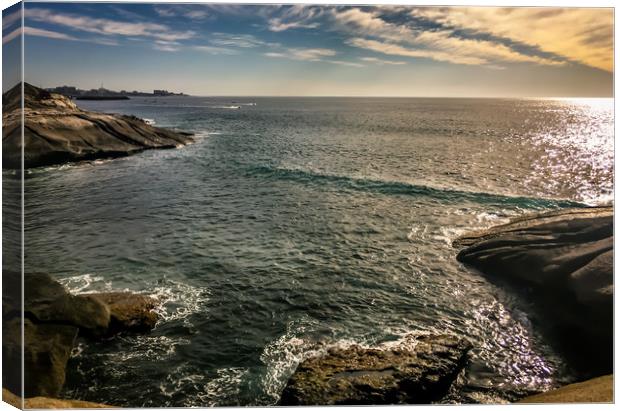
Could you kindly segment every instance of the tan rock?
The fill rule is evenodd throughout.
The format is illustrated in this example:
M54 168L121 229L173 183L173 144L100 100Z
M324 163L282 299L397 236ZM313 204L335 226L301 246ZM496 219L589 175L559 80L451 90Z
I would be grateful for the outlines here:
M530 396L519 401L519 403L613 403L613 374L595 378L582 382L568 385L543 393Z
M141 119L133 116L92 112L80 109L68 98L59 94L51 93L24 82L24 108L22 117L21 100L21 83L3 94L3 168L20 168L22 159L22 140L25 168L76 161L125 156L149 149L179 147L193 142L191 134L152 126ZM22 118L25 126L22 139Z
M155 325L158 319L158 315L153 310L157 304L156 300L148 296L126 292L111 292L109 293L103 293L89 294L88 296L99 300L109 307L111 319L108 334L109 335L124 331L137 332L146 332L151 330Z
M44 397L35 397L31 398L26 398L23 402L23 409L57 409L80 408L114 408L113 406L85 401L75 400L67 400ZM3 401L17 408L22 409L22 402L21 398L15 395L3 387L2 396Z

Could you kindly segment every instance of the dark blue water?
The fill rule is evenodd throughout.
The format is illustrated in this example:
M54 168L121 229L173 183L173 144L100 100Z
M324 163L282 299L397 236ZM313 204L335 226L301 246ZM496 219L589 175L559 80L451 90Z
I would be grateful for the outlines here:
M611 198L613 185L613 100L324 99L320 98L168 98L105 102L79 102L86 109L131 114L155 120L158 125L196 132L196 143L177 150L151 151L125 158L30 170L26 177L26 270L50 272L75 292L131 289L160 297L162 320L150 335L123 336L101 343L82 341L70 362L65 396L126 406L274 405L286 381L301 360L334 345L394 343L406 333L449 332L469 338L475 345L471 362L445 401L474 402L504 402L523 392L542 389L573 378L569 368L532 325L528 301L497 286L456 261L451 241L463 232L504 222L510 217L534 211L605 202Z

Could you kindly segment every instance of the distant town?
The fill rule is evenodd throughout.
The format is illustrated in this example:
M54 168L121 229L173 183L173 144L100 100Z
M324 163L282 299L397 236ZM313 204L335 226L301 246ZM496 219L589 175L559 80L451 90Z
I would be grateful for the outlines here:
M46 90L53 93L61 94L73 99L82 100L121 100L128 99L131 97L155 97L178 96L187 96L183 93L176 93L161 89L155 89L152 93L135 91L137 90L129 91L125 90L117 91L107 89L102 86L97 89L84 90L76 87L63 85L58 87L48 88Z

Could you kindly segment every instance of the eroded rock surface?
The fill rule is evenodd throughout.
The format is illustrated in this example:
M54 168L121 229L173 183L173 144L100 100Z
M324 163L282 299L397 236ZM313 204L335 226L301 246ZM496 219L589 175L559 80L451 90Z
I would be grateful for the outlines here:
M491 279L507 283L523 291L538 309L537 326L556 340L570 357L572 363L585 377L606 374L612 372L613 338L613 207L595 207L591 208L563 210L532 215L517 219L509 223L465 236L455 241L455 247L466 247L459 252L457 259L478 269Z
M344 349L331 349L326 355L308 359L300 364L283 391L280 405L392 404L423 404L438 400L445 395L453 381L465 364L471 345L468 341L453 336L439 335L437 336L409 336L408 341L396 347L374 348L365 348L354 346Z
M80 109L68 98L59 94L51 93L24 82L24 164L26 168L67 162L109 157L125 156L148 149L163 148L174 148L193 142L191 134L150 126L141 119L133 116L97 113ZM3 94L3 168L21 168L21 112L20 105L21 83Z
M158 315L152 310L157 306L157 301L149 296L127 292L112 292L106 293L87 294L86 296L102 301L109 308L111 319L107 334L114 334L125 331L132 332L147 332L154 328L158 320Z

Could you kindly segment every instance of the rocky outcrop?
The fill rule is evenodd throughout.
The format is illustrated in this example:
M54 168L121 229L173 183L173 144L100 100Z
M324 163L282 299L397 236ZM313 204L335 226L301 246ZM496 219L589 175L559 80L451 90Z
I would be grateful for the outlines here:
M582 382L567 385L560 388L527 397L519 401L519 403L554 403L558 404L567 403L613 403L613 375L607 375Z
M396 347L374 348L363 348L358 346L331 349L326 355L308 359L301 363L289 381L282 394L280 405L330 405L363 404L371 405L386 404L422 404L438 400L445 395L453 381L466 363L467 353L471 347L468 341L451 336L440 335L438 336L409 336L404 343Z
M40 397L26 398L22 403L22 400L11 392L6 389L2 389L2 400L7 403L17 408L28 409L60 409L79 408L83 409L92 408L114 408L111 406L103 404L77 400L63 400L46 397Z
M77 295L72 295L60 284L45 274L33 273L24 275L24 333L23 337L24 391L26 397L42 396L47 397L57 397L65 381L65 369L78 334L90 338L108 337L119 332L144 332L153 328L157 320L157 316L152 310L155 305L155 301L145 296L128 293L116 293ZM20 392L22 347L20 292L13 292L21 289L21 275L15 272L3 271L3 386L13 392Z
M590 208L563 210L527 216L493 228L465 236L455 241L455 247L466 247L458 253L457 259L478 269L490 279L512 286L525 293L538 309L536 319L540 330L550 336L565 353L572 364L585 378L610 373L612 369L613 339L613 209L609 207Z
M97 299L103 303L109 308L110 314L110 322L106 335L112 335L122 331L132 332L147 332L154 328L158 320L158 316L153 310L157 304L156 300L148 296L126 292L112 292L108 293L85 294L84 297Z
M48 92L24 82L24 164L26 168L75 161L130 155L147 149L164 148L175 148L192 142L191 134L150 126L141 119L133 116L97 113L79 109L68 97ZM3 95L3 168L20 168L22 143L21 130L21 83Z

